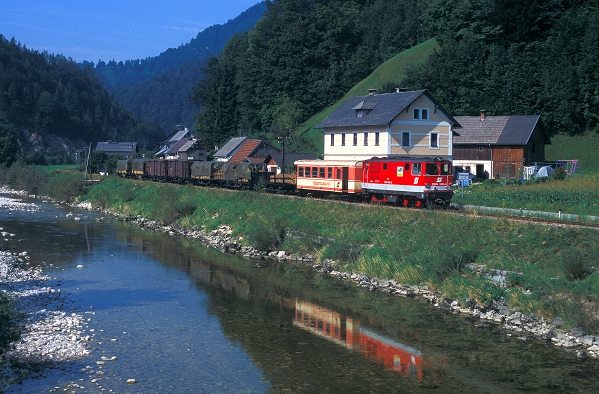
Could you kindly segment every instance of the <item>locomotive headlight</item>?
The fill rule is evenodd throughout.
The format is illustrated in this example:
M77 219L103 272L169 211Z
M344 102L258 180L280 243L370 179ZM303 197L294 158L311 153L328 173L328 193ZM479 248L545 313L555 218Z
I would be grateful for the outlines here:
M426 188L430 188L430 184L426 183L425 186Z

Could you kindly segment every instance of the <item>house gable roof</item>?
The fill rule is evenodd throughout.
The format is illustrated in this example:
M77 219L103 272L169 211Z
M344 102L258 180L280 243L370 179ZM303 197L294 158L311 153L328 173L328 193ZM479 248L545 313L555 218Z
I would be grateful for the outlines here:
M438 104L430 94L425 90L418 90L414 91L404 91L392 93L370 95L353 97L347 100L315 127L317 128L352 127L384 126L391 123L401 112L405 110L415 101L420 97L424 95L440 110L454 127L460 127L457 121L442 108ZM361 117L355 115L357 110L366 110Z
M221 148L214 154L214 157L225 158L229 157L247 138L248 137L236 137L238 138L233 138L230 140Z
M246 139L239 148L234 154L228 161L233 163L238 162L242 162L251 155L251 153L259 147L262 142L261 140Z
M166 153L168 155L177 155L180 148L186 144L186 143L191 140L188 138L182 138L176 142Z
M540 115L525 115L523 116L485 116L483 121L480 116L456 116L455 118L462 126L459 136L454 136L454 145L480 144L483 145L489 144L496 145L526 145L536 128L540 128L546 144L551 143L540 121Z

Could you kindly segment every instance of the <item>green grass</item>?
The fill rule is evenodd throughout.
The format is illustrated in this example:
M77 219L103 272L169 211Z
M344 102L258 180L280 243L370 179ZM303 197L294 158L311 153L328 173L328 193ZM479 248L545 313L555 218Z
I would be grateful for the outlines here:
M563 180L548 180L544 182L528 182L521 185L517 184L511 184L505 185L501 182L489 181L467 187L463 197L461 191L457 191L452 201L456 203L463 204L531 210L556 213L560 210L564 213L582 215L599 216L599 172L571 176Z
M195 226L209 231L228 224L241 242L256 247L315 255L318 259L335 259L339 269L353 271L380 278L395 279L402 283L426 285L465 303L467 299L474 299L483 304L502 296L525 313L538 313L547 317L558 315L565 317L573 325L583 325L595 331L594 307L599 304L599 272L585 271L599 260L599 232L595 230L524 225L502 220L455 216L444 211L410 210L374 205L359 205L299 198L289 198L254 192L232 192L227 190L168 185L108 178L100 184L92 187L84 199L126 214L166 222L174 221L187 228ZM510 287L504 288L468 268L471 262L492 269L518 272L510 277ZM580 253L575 256L572 247Z
M318 150L317 154L320 158L323 153L323 135L315 126L317 125L329 115L345 101L349 98L368 94L368 90L374 88L378 89L385 84L395 82L399 88L406 75L408 68L424 63L426 60L439 46L436 39L432 39L406 50L396 55L373 71L374 72L350 90L344 97L334 104L321 112L315 115L302 124L297 132L308 138Z

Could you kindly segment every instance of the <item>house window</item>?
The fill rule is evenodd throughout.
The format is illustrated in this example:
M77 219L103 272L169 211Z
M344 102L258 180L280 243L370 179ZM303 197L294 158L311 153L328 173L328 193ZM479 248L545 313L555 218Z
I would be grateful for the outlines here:
M345 133L342 133L341 136L341 146L345 146Z
M428 109L419 108L415 108L414 110L413 108L413 119L416 120L428 120Z
M353 133L353 146L357 146L358 142L358 133Z
M409 147L410 145L410 132L402 132L401 142L401 146L404 147Z
M439 147L439 140L438 142L439 134L437 133L430 133L430 148L434 149L438 149Z
M368 134L366 131L364 134L364 146L368 146Z
M483 151L483 147L482 145L478 145L477 147L477 151L481 152Z
M364 117L363 116L363 112L362 110L358 110L356 114L358 118Z
M379 132L375 132L375 146L379 146L380 138L380 134Z
M422 164L420 163L413 163L412 168L412 175L421 175L422 173Z
M330 135L330 146L334 146L334 143L335 135L336 134L332 133Z
M536 146L537 145L533 144L531 146L531 153L534 154L536 153Z

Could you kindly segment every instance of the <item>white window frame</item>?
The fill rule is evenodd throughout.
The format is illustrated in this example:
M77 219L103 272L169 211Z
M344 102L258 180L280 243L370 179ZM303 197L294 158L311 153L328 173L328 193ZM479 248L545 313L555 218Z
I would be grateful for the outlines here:
M429 148L432 149L440 149L440 145L439 141L440 137L440 133L438 132L430 132L429 135ZM436 144L437 145L433 146L433 135L435 135L435 140Z
M413 111L413 120L428 120L429 118L429 112L428 108L414 108Z
M335 139L335 135L336 134L332 133L330 135L330 146L334 146Z
M345 146L345 133L341 133L341 146Z
M363 144L364 146L368 146L369 141L368 140L369 134L368 132L364 132L363 135Z
M358 134L359 133L355 132L353 134L353 142L352 146L358 146Z
M411 142L412 133L409 131L403 131L401 132L400 141L400 146L403 148L408 148L412 146L412 140ZM407 134L408 138L408 143L406 146L404 143L404 134Z
M380 144L380 132L375 132L375 146L379 146Z

